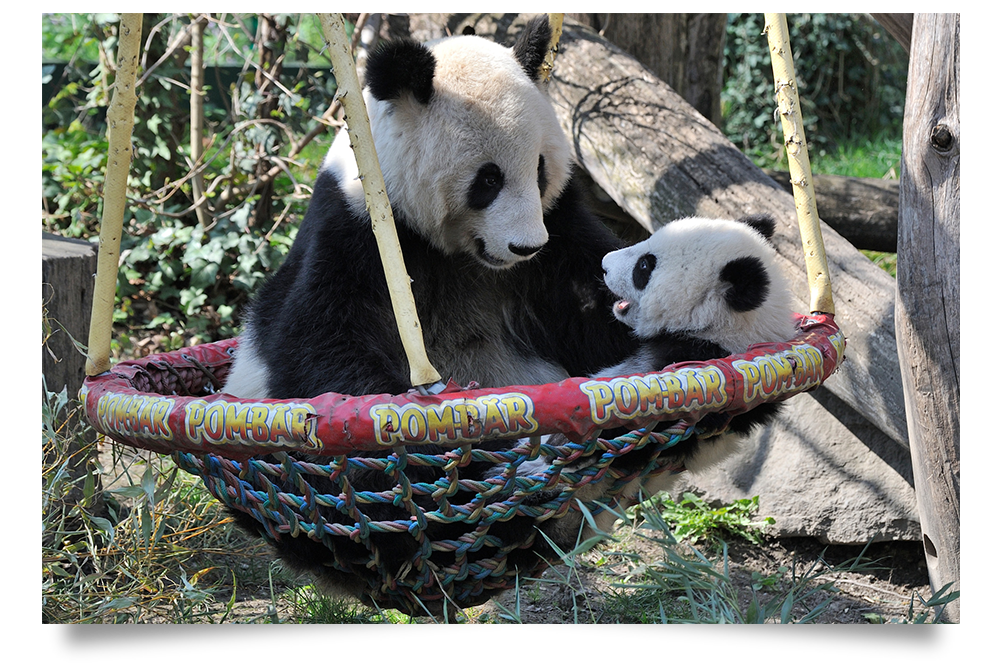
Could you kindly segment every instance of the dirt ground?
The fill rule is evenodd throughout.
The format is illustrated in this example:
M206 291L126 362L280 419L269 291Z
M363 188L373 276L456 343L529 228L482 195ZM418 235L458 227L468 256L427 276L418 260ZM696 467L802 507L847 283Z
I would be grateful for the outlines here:
M860 624L906 622L911 602L915 611L925 610L918 599L931 597L926 565L921 545L915 542L874 543L868 547L824 545L811 538L769 539L759 546L737 538L728 543L729 575L744 613L757 584L757 595L762 605L772 598L784 596L793 575L803 576L819 559L834 567L848 565L860 555L873 567L861 572L831 572L820 565L812 571L817 574L809 589L831 581L836 591L816 590L792 615L796 617L828 600L830 604L814 622L821 624ZM614 580L619 580L638 564L614 555L617 550L641 555L639 561L650 564L663 556L658 547L642 539L623 537L619 529L619 543L605 543L580 557L573 571L563 565L550 568L537 581L528 583L517 592L510 590L481 606L467 609L466 616L456 619L464 623L513 623L512 613L524 624L587 624L640 623L644 621L634 613L622 614L622 602L609 595ZM268 608L267 589L262 589L260 597L244 597L233 608L229 620L234 622L259 621ZM781 580L762 587L760 581L769 577ZM277 616L287 615L290 607L277 607ZM421 618L415 623L431 623L431 619ZM649 620L657 623L660 617L654 614ZM711 558L707 547L698 548Z
M873 624L872 616L881 616L883 621L905 621L912 597L930 598L931 593L923 550L917 542L888 542L869 545L862 558L870 562L877 562L877 568L859 572L841 572L820 574L813 587L832 581L839 592L817 592L806 601L805 607L811 608L832 597L829 607L819 617L815 623L838 624ZM523 623L574 623L574 605L580 621L604 623L622 621L619 613L604 606L602 590L609 589L608 573L625 572L626 562L605 555L612 549L605 545L581 557L583 565L578 568L582 591L575 591L575 604L569 586L555 582L567 574L564 565L548 571L541 578L554 581L548 584L535 583L535 592L521 593L520 618ZM801 576L821 557L832 566L848 564L862 554L863 547L825 545L812 538L770 539L760 546L737 538L729 542L730 575L744 610L752 595L751 586L761 578L778 574L781 567L789 569L783 577L784 582L758 591L762 603L786 588L792 571ZM644 561L654 561L662 555L657 548L646 542L630 539L624 542L625 549L642 553ZM487 605L489 612L512 607L516 599L510 590ZM919 600L915 600L914 609L922 609Z
M861 572L833 572L817 567L812 571L819 574L812 587L831 581L838 591L832 593L822 590L815 592L802 607L811 608L830 598L830 606L817 618L817 623L869 624L878 616L885 622L906 620L912 598L914 610L925 610L918 599L931 597L925 557L920 543L906 541L875 543L868 546L825 545L812 538L766 539L761 546L735 536L727 538L729 574L744 611L756 585L761 603L786 591L793 575L802 576L820 559L831 566L845 566L862 554L869 567ZM579 557L572 571L566 566L551 567L536 582L528 582L517 595L512 589L481 606L467 610L465 620L472 623L508 623L515 613L522 623L541 624L641 622L642 618L623 610L608 598L615 589L612 582L624 579L640 565L662 560L663 551L628 524L615 530L615 541L606 541ZM265 585L256 591L246 588L227 619L234 622L260 621L275 597ZM234 559L229 565L267 568L273 560L270 548L261 546L251 558ZM706 541L696 545L709 559L714 557ZM277 607L277 617L288 616L287 607ZM616 555L616 551L630 553L632 557ZM255 576L267 580L266 572ZM110 469L113 461L104 460Z

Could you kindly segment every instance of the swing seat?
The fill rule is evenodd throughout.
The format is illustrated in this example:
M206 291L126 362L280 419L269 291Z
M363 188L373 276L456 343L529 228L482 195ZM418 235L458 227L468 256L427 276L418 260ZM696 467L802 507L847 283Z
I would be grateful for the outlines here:
M504 523L526 519L538 524L580 509L574 497L581 488L603 481L601 498L584 504L591 513L615 507L629 482L678 471L657 455L689 437L719 434L701 431L697 423L708 413L739 414L766 402L777 402L820 386L843 361L845 341L831 314L797 315L798 334L787 342L754 345L743 354L708 361L677 363L657 373L604 379L570 378L555 384L462 390L451 381L442 393L352 396L329 393L309 399L243 400L221 393L239 340L233 339L118 363L110 371L86 379L79 395L87 417L96 430L119 443L171 456L179 467L202 478L207 489L226 506L252 517L269 539L304 538L331 551L331 567L357 577L360 564L334 555L337 538L351 540L363 554L364 592L373 604L416 614L450 603L460 607L475 605L499 590L513 588L518 576L534 575L548 564L530 550L536 529L526 541L504 542ZM414 554L404 570L388 568L378 550L392 539L406 539ZM619 456L650 446L649 462L641 469L622 470L611 465ZM346 471L367 469L379 488L357 486ZM520 464L542 458L550 462L544 472L517 475ZM600 431L625 427L631 432L610 440L601 438ZM559 433L569 439L560 445L547 444L539 436ZM677 421L671 427L654 433L644 428L659 421ZM492 477L462 474L471 468L497 470ZM406 514L406 519L379 519L391 507ZM325 520L319 508L342 515L340 522ZM597 460L580 468L572 462L584 458Z

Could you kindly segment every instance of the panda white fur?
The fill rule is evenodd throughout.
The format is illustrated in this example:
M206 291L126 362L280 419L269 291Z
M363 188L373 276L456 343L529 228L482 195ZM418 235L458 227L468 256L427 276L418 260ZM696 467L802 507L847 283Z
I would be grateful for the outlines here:
M571 176L571 150L536 74L548 47L550 30L545 16L528 23L511 49L474 36L450 37L425 46L408 39L384 44L369 56L364 96L430 361L444 377L488 387L546 383L588 374L626 358L639 345L629 328L611 315L612 296L601 282L603 256L622 245L585 206ZM329 392L356 395L405 392L410 389L408 364L399 338L348 135L338 134L319 173L309 208L286 260L257 294L244 318L245 327L224 391L241 398L306 398ZM367 590L382 584L365 565L370 552L362 545L341 537L331 548L303 536L280 538L275 544L284 559L363 599ZM375 535L380 559L395 571L411 561L419 544L412 538ZM384 473L363 471L350 474L354 486L373 491L391 490L392 482ZM389 505L372 511L369 518L409 520L407 510ZM508 537L535 537L534 528L497 523L490 533L511 532ZM434 482L437 471L411 467L411 480ZM236 518L249 530L260 530L256 520L237 511ZM441 538L452 525L431 524L429 538ZM331 507L323 519L354 523ZM486 474L488 467L466 469L462 475ZM339 493L337 486L318 484L317 491ZM525 564L537 564L537 556L524 549ZM420 452L435 453L441 449L421 445ZM509 442L487 442L486 446L509 447Z
M737 221L689 218L668 223L643 242L609 253L603 260L606 285L619 297L612 308L616 317L633 328L642 345L630 358L595 373L594 377L624 376L658 371L671 364L687 360L707 360L745 352L750 344L787 341L796 334L788 285L777 264L777 252L770 242L775 227L772 217L758 214ZM745 436L774 417L780 405L768 402L731 419L727 434L697 440L691 438L659 454L672 467L698 473L734 453ZM667 471L645 481L633 480L617 498L626 505L641 493L646 497L668 489L677 481L678 475ZM570 512L567 517L542 528L562 548L572 548L580 535L580 514ZM642 469L650 459L651 451L641 449L615 460L613 466L625 470ZM583 501L608 499L608 480L583 487L575 496ZM608 533L617 517L611 510L595 514L597 529ZM700 422L710 430L724 424L726 416L712 413ZM549 464L544 459L523 466L524 476L543 471ZM608 440L627 431L621 430L602 433ZM554 435L548 442L554 446L562 443L561 435ZM577 470L587 462L575 464Z

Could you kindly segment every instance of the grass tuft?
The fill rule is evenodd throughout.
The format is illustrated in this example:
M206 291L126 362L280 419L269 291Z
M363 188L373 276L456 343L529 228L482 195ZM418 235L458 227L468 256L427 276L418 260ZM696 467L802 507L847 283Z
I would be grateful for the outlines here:
M633 515L652 510L657 511L664 522L678 540L687 540L693 545L706 539L719 544L721 537L726 535L739 537L756 544L762 544L765 527L774 523L774 519L768 516L759 520L754 518L759 508L759 497L737 500L730 504L717 507L710 506L704 500L689 492L685 492L679 502L675 502L666 494L658 495L631 509Z
M267 581L269 556L264 543L237 530L222 506L207 491L198 479L180 471L167 456L131 454L111 443L101 456L93 454L99 443L96 432L76 418L76 403L67 397L65 389L61 393L43 392L42 615L44 623L218 623L232 620L236 599L255 594ZM85 458L85 473L71 472Z

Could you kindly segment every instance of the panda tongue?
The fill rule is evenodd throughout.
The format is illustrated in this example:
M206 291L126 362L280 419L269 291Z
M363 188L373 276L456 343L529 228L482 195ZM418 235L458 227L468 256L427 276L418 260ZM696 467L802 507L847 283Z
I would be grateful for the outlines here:
M623 299L617 301L614 305L615 311L620 314L625 314L631 306L632 303L629 300Z

